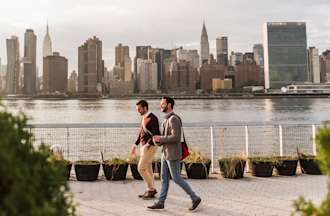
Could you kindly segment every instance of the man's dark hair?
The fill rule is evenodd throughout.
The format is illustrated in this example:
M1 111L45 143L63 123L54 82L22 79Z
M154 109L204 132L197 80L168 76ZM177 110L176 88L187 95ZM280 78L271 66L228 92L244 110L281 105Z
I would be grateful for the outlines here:
M148 110L148 104L146 100L141 100L136 103L137 107L139 105L144 108L145 106Z
M174 107L174 103L175 105L174 99L168 96L163 96L162 99L165 99L167 104L171 104L171 108L173 109Z

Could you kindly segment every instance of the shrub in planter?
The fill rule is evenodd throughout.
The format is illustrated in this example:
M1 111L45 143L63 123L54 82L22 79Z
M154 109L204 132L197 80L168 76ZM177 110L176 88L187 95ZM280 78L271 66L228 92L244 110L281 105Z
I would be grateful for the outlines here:
M93 181L97 180L100 167L100 165L99 161L95 161L92 160L88 161L76 161L74 164L75 171L77 180L80 181Z
M65 172L62 174L66 177L68 181L70 177L71 167L72 169L72 163L69 161L64 159L63 155L63 151L61 147L58 145L53 145L52 147L51 145L50 151L52 156L51 156L53 160L56 165L61 165L65 167Z
M195 179L205 179L208 177L210 170L211 160L203 156L199 151L191 149L190 151L190 155L184 160L184 163L186 171L188 178Z
M281 157L275 157L275 167L279 175L291 176L296 175L297 165L298 161L298 157L294 156L285 156Z
M231 157L219 158L219 165L221 174L224 178L228 178L235 179L243 178L244 174L244 171L246 163L246 159L243 157L235 156L237 157Z
M38 215L57 216L75 216L75 209L66 179L63 173L66 167L55 165L52 159L49 149L43 144L38 148L33 147L34 138L27 128L26 121L26 117L22 114L15 116L8 112L4 109L0 107L0 159L1 163L0 168L0 215L5 216L34 216Z
M55 162L53 162L57 165L60 165L65 167L65 172L62 174L67 178L65 179L69 180L72 166L72 163L70 161L62 159L63 160L55 160Z
M274 163L274 159L270 157L251 157L249 158L250 166L252 171L252 175L259 177L271 177L273 172Z
M132 155L128 157L127 161L130 167L131 172L134 179L139 180L143 180L143 179L139 172L138 171L138 166L139 158L141 157Z
M128 161L133 178L137 180L143 180L143 179L138 170L138 164L140 157L138 156L129 156L127 161ZM154 159L152 163L152 168L154 173L160 173L161 166L161 162L160 159Z
M110 160L105 160L102 165L105 176L107 180L125 180L126 178L127 171L128 167L128 163L126 161L119 158L114 158Z
M292 215L325 216L330 216L330 129L329 124L319 130L316 135L316 138L318 154L316 158L319 163L322 172L327 175L328 179L328 191L326 196L319 206L314 204L310 201L306 201L302 196L294 202L294 206L295 210Z
M322 174L320 168L318 164L315 156L310 155L306 155L300 154L299 157L299 161L302 172L303 173L307 174L318 175Z

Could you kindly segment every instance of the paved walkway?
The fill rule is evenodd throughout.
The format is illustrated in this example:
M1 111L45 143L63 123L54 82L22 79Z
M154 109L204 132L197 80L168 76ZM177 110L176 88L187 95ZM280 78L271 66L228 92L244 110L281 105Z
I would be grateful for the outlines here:
M151 211L146 209L146 206L151 205L155 200L143 201L136 196L144 191L144 186L143 181L134 180L130 180L115 182L113 181L99 180L95 182L79 182L74 180L70 181L71 190L73 191L75 200L78 204L78 214L82 216L106 216L110 215L141 216L148 215L152 216L159 215L221 215L228 216L273 215L278 215L282 216L289 215L292 211L292 201L301 195L318 203L326 196L327 180L326 176L299 175L292 177L274 176L270 178L260 178L252 177L248 173L244 179L238 180L222 179L219 174L211 175L208 180L187 180L193 188L203 199L202 203L198 211L192 213L187 210L190 205L190 200L186 194L176 185L171 180L169 194L164 211ZM160 180L156 180L156 184L158 189L160 188Z

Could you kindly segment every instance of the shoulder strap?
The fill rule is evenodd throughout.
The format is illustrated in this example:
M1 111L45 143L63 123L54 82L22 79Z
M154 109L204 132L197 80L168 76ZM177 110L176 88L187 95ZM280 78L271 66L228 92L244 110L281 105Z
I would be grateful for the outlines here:
M152 137L154 134L149 130L148 130L144 124L144 119L142 122L142 128L146 134L147 133L149 133Z
M174 113L173 112L169 118L173 117L171 116L176 116L179 120L181 124L181 126L183 137L184 142L186 143L186 139L185 138L183 126L181 118L176 114Z

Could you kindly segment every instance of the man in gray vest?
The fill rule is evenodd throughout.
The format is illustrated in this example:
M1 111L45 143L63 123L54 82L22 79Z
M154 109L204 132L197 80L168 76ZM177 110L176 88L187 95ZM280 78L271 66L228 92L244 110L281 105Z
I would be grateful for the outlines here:
M158 202L157 202L151 206L148 206L149 209L164 209L164 205L167 195L169 186L170 174L172 177L174 182L180 186L190 197L192 201L192 206L188 209L191 211L195 210L201 202L201 198L195 194L188 183L184 181L180 174L180 162L182 154L181 143L182 124L181 120L173 111L174 104L174 100L170 97L164 96L161 101L160 107L161 111L165 113L164 121L160 130L162 131L162 136L153 136L154 143L158 145L163 146L162 152L161 171L161 183L162 183L160 196Z

